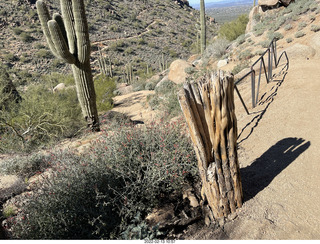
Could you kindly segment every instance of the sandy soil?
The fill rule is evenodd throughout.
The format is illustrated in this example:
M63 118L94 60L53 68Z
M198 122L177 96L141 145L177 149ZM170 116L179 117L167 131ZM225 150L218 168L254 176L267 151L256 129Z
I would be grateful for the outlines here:
M320 139L320 116L319 112L320 104L320 71L319 66L320 60L317 53L313 58L298 54L290 58L290 67L287 75L278 76L273 83L263 84L261 95L263 95L261 102L255 109L251 109L250 101L250 83L246 82L239 86L240 91L249 107L250 115L246 115L239 99L235 98L238 119L239 149L239 157L244 195L244 204L235 220L226 222L214 231L213 227L203 227L187 235L187 239L320 239L320 210L319 206L320 198L320 179L319 175L320 169L319 157ZM305 45L316 48L316 44L310 41L301 41ZM314 34L314 38L320 38L320 34Z

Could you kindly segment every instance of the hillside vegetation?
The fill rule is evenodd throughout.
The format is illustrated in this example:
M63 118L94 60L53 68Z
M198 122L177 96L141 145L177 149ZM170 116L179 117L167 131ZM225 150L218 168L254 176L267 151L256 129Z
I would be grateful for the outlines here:
M305 139L291 138L293 129L285 123L289 120L295 125L301 122L295 119L305 112L311 101L294 114L284 106L294 110L296 93L301 97L298 106L308 93L291 85L291 93L285 94L276 113L266 113L269 106L275 108L275 98L283 81L273 82L265 91L263 102L248 117L241 109L240 102L236 101L239 137L243 143L239 145L239 157L244 186L245 201L237 216L221 219L206 227L205 216L201 194L196 155L190 139L186 133L186 124L182 116L176 94L181 85L170 80L167 67L175 58L189 59L189 66L182 68L187 80L201 80L205 72L216 70L219 61L226 61L220 69L240 73L252 64L267 47L273 38L278 39L279 49L299 42L308 43L308 37L320 30L320 1L300 0L286 8L277 9L253 16L256 23L250 32L244 33L248 18L244 14L218 30L216 24L208 25L208 45L204 55L190 55L197 52L197 38L199 13L188 6L186 1L162 0L123 0L86 0L92 47L91 63L94 70L98 109L100 113L101 133L89 133L82 121L70 68L54 58L48 48L41 30L33 0L2 0L0 4L1 18L0 56L2 63L0 69L0 153L6 153L0 161L0 177L16 177L21 188L8 195L0 196L0 219L6 238L19 239L200 239L282 238L287 228L296 230L293 234L308 233L313 230L300 228L298 224L307 222L305 204L310 196L302 200L290 192L308 189L302 184L296 186L294 181L286 180L292 176L296 181L305 178L298 174L301 167L308 167L310 171L318 172L314 150L312 160L305 158L296 165L290 164L311 145L309 140L302 149L298 147ZM145 99L142 105L151 111L156 111L162 118L135 121L129 116L121 112L121 104L141 103ZM121 93L122 86L132 89L128 97L122 97L117 108L119 112L112 110L115 95ZM250 98L249 84L245 81L238 85L247 102ZM112 74L105 75L99 67L102 54ZM59 11L58 1L46 0L51 11ZM58 83L64 83L67 88L57 91L52 90ZM301 131L314 134L312 138L317 136L309 125ZM285 196L294 204L302 206L288 207ZM305 87L303 82L295 80L293 84ZM317 217L310 209L312 218L309 227ZM304 118L310 125L313 121L311 117ZM283 116L282 120L277 121L276 116ZM129 111L139 115L142 111ZM294 173L287 170L294 166ZM262 116L268 120L263 124ZM137 83L132 88L129 83ZM268 189L270 183L274 188Z
M110 58L115 75L122 76L125 71L125 65L131 62L135 74L142 75L146 72L147 66L155 71L159 71L159 62L163 56L168 63L177 58L187 58L195 49L197 30L196 25L199 20L199 13L182 1L167 0L163 1L158 0L144 1L139 0L131 1L104 1L94 0L92 1L85 1L90 32L90 38L92 45L92 57L93 71L100 72L97 60L99 56L98 48L102 49L102 55ZM59 60L55 59L47 47L40 25L36 11L34 1L22 0L5 0L0 3L1 12L0 17L1 28L0 47L0 58L7 66L16 70L18 75L22 72L32 73L69 72L69 67ZM59 12L59 1L46 0L51 12ZM215 34L213 25L208 32L211 37Z

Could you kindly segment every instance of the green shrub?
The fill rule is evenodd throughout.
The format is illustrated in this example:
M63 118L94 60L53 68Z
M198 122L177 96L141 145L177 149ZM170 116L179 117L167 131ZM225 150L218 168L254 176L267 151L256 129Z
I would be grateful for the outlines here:
M274 32L270 31L272 32L268 32L267 37L268 35L268 38L270 41L274 39L277 40L283 39L281 38L285 37L279 32Z
M264 48L268 48L270 44L270 41L269 40L265 40L258 43L258 45L262 46Z
M43 161L51 166L51 177L45 178L40 186L40 190L29 196L27 195L23 205L18 206L21 210L16 217L8 219L9 227L12 227L12 237L19 239L114 239L127 237L133 231L132 224L142 227L141 221L151 209L160 204L164 195L166 200L169 195L174 192L181 194L183 183L192 180L198 180L195 154L189 139L185 137L182 129L184 124L181 119L173 123L153 123L144 127L137 127L127 126L123 124L116 127L112 125L112 133L107 130L92 144L90 150L84 155L79 156L70 152L58 152L50 155ZM150 234L146 236L152 236L152 230L144 229ZM137 213L141 213L141 219L137 219Z
M226 50L230 43L229 41L223 38L218 38L215 42L207 46L206 51L205 49L204 57L205 59L212 58L218 59L222 57L222 56L226 54Z
M293 28L291 24L288 24L284 26L284 30L288 31L292 29Z
M295 33L295 38L300 38L306 35L305 34L303 31L299 31Z
M248 62L245 62L238 64L233 68L232 73L235 75L242 71L244 69L249 67L249 66Z
M291 37L286 39L287 43L291 43L293 40Z
M22 32L20 35L21 40L26 43L30 43L34 41L34 38L29 34L25 32Z
M6 62L14 62L19 60L17 56L12 53L8 53L4 55L3 58Z
M13 28L13 31L15 35L20 35L23 31L23 30L17 27L18 28Z
M51 51L50 51L46 49L41 49L37 52L36 53L36 57L39 58L45 58L50 59L54 58L54 57Z
M106 111L107 111L113 108L113 102L114 92L116 89L116 85L114 79L107 77L103 75L101 75L97 78L96 78L94 82L95 84L96 98L97 108L99 112Z
M221 26L219 31L219 35L222 37L226 38L227 40L232 41L236 39L239 36L245 33L246 26L249 20L247 15L245 13L244 15L240 15L237 19L231 22L226 23Z
M308 25L307 24L306 22L300 22L298 26L298 31L302 30L304 28Z
M245 50L238 55L238 59L241 60L247 60L253 57L253 54L252 54L250 49L247 49Z
M23 100L19 103L12 103L9 110L1 110L0 131L1 136L0 147L0 152L30 151L36 148L46 146L59 140L66 137L73 137L84 125L75 90L69 89L53 94L44 84L38 85L30 85L25 93L20 94Z
M318 32L320 30L320 26L318 25L311 25L311 31L316 32Z

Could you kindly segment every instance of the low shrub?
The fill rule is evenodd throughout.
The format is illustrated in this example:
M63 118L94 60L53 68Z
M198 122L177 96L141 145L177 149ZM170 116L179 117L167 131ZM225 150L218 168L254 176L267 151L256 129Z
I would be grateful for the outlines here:
M306 35L305 34L303 31L299 31L295 33L295 38L300 38Z
M287 43L291 43L293 40L293 38L287 38L286 41Z
M204 56L205 59L211 58L218 59L222 57L222 56L226 54L226 50L230 43L229 41L223 38L219 38L214 42L212 44L208 45L205 51Z
M134 127L122 124L105 131L97 140L93 142L88 152L84 155L78 155L71 152L57 152L46 158L44 164L50 164L52 172L50 177L43 180L38 191L26 198L20 208L18 215L8 219L8 226L14 239L113 239L123 238L133 231L132 223L139 212L142 218L133 224L141 227L143 223L141 221L151 209L160 204L162 200L167 200L171 193L180 194L184 183L190 180L198 180L196 160L192 145L183 132L184 124L181 119L173 123L152 123L143 127ZM146 236L152 236L152 231L146 230L149 234Z
M320 30L320 26L318 25L311 25L311 31L316 32L318 32Z
M292 29L293 28L291 24L288 24L284 26L284 30L288 31Z

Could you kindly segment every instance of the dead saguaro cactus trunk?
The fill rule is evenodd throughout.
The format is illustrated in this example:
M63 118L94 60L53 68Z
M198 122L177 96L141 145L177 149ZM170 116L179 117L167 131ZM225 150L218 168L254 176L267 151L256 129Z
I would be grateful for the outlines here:
M62 16L56 13L51 17L47 8L44 2L39 0L36 3L38 13L42 28L48 44L52 52L56 57L65 61L66 63L71 64L75 81L78 99L84 116L89 127L94 131L99 131L99 122L96 104L96 97L90 63L90 52L91 52L87 20L85 14L85 9L83 0L60 0L62 13Z
M212 75L200 83L185 84L183 88L178 95L179 101L186 120L191 138L193 142L198 160L198 166L202 183L202 193L203 203L206 199L211 211L209 217L213 220L228 216L242 206L242 189L238 159L237 154L237 122L235 114L234 97L234 76L220 72L216 75Z

